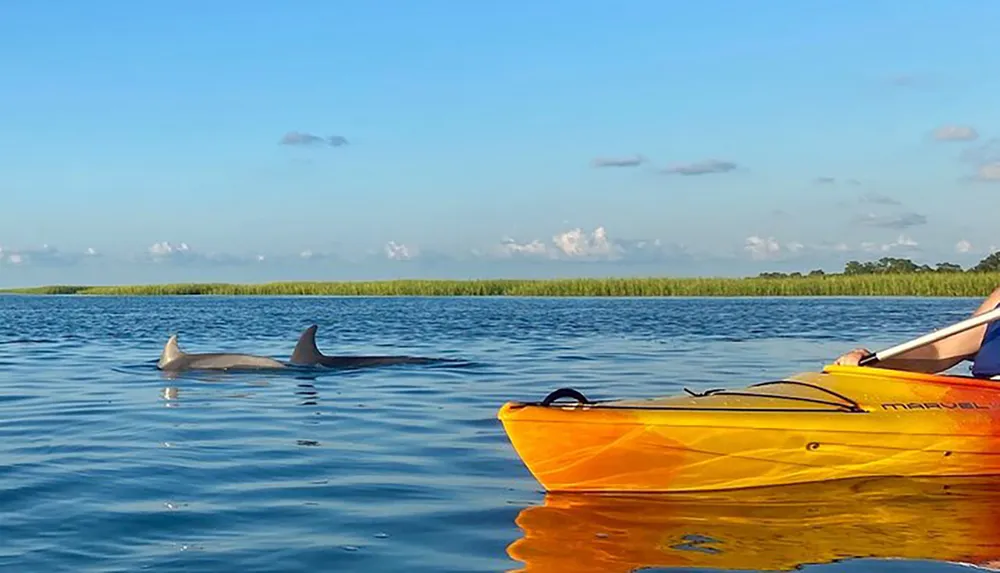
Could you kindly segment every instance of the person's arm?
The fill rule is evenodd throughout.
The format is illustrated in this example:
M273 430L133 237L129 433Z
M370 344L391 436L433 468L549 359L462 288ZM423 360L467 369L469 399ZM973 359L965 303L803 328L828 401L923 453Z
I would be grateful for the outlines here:
M972 359L978 351L988 325L984 324L956 334L928 345L914 349L886 360L878 362L874 367L927 373L935 373L944 371L958 364L964 360ZM833 363L844 365L857 365L859 361L872 352L861 347L841 356ZM1000 302L1000 287L997 287L981 304L972 316L984 313L996 307Z

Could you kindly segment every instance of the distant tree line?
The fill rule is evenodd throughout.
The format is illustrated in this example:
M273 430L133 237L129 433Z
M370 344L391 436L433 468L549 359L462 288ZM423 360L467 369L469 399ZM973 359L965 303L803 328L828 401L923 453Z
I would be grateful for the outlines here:
M1000 252L995 252L982 259L974 266L964 270L959 264L945 262L939 263L932 267L926 264L918 264L908 258L884 257L875 261L861 262L854 260L847 262L842 273L827 273L820 269L816 269L804 274L800 272L785 273L781 272L766 272L760 273L759 278L783 278L813 276L823 276L831 274L854 275L889 274L940 273L959 273L966 272L975 273L1000 272Z

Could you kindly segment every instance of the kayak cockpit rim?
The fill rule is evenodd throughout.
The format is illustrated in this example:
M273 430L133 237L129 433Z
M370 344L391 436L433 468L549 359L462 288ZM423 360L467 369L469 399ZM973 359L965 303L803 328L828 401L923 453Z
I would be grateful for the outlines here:
M553 391L540 401L528 402L511 402L509 407L516 409L528 406L566 409L567 407L585 409L595 406L608 410L704 411L763 412L778 412L865 413L864 409L854 400L821 386L802 381L782 379L757 383L740 390L732 390L721 388L711 389L699 394L686 388L683 389L694 398L703 398L721 396L756 398L819 406L824 408L789 407L715 406L644 404L626 403L617 399L592 400L576 389L565 387ZM781 384L805 387L833 397L838 401L800 396L789 396L765 392L753 392L748 390ZM572 398L577 404L557 403L563 398Z
M891 378L926 383L967 386L1000 391L1000 380L980 378L971 375L954 373L928 373L897 370L873 366L859 366L837 365L825 365L820 374L845 374L853 376L861 376L877 378Z
M773 412L777 413L802 412L818 412L863 413L867 412L856 401L822 386L794 379L781 379L756 383L739 389L717 388L698 393L684 387L685 392L695 398L722 396L744 397L786 401L790 403L809 404L822 407L777 407L761 408L750 406L729 407L725 406L672 405L656 404L651 398L650 403L637 403L631 400L613 399L596 400L588 398L578 390L566 387L551 391L543 400L526 402L513 401L508 403L509 408L518 409L529 406L550 408L587 410L594 406L607 410L643 410ZM1000 392L1000 380L985 379L956 373L936 374L896 370L870 366L844 366L831 364L823 367L820 376L842 374L880 379L892 379L924 383L982 388ZM830 396L831 400L799 396L788 396L763 392L754 392L750 389L780 384L803 386ZM575 403L559 402L567 398L572 399Z

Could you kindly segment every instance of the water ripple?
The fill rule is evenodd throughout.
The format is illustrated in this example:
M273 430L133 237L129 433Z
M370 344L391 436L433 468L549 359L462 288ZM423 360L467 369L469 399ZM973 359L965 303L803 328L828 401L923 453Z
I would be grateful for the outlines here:
M0 312L0 569L15 571L464 571L504 571L521 566L506 551L522 534L515 521L523 507L542 503L538 486L516 458L494 416L503 401L538 399L559 386L574 386L593 398L639 397L753 382L819 366L854 345L886 346L967 316L979 301L922 299L533 299L223 298L5 297ZM189 351L237 351L287 358L303 328L319 324L318 345L330 354L404 354L456 358L461 364L258 374L162 374L154 364L169 334L178 333Z

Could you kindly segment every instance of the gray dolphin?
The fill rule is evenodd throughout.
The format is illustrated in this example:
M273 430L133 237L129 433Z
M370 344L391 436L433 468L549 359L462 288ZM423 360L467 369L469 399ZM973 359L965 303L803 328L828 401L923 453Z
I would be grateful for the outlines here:
M194 370L266 369L280 369L288 367L279 361L266 357L246 354L230 353L185 353L179 347L177 335L172 335L167 342L162 352L157 366L160 370L171 371Z
M300 366L311 366L318 365L328 367L340 367L344 368L401 364L426 364L447 361L442 359L407 356L329 356L325 355L318 349L315 338L318 325L312 325L303 332L289 360L290 364Z

